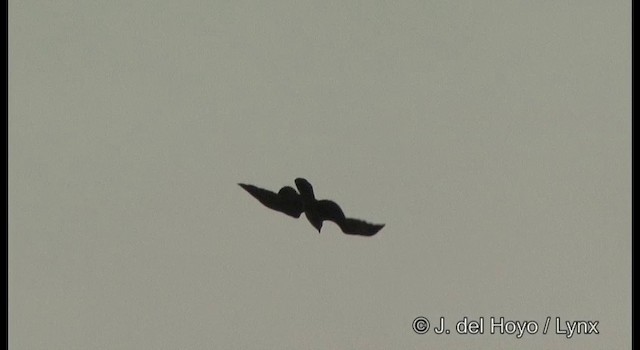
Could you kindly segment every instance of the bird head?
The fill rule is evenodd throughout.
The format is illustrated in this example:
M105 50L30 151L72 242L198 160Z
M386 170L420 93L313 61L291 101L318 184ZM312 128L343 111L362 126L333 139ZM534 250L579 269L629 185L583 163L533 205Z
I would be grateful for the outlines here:
M309 182L306 179L302 178L296 178L295 181L296 186L301 195L305 198L314 198L313 188Z

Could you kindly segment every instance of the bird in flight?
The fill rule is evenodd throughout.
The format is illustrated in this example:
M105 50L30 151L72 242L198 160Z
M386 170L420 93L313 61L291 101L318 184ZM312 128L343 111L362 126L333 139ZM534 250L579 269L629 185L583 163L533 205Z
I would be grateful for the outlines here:
M334 202L330 200L316 200L314 195L313 188L309 182L302 178L296 178L295 183L299 193L293 188L289 186L282 187L277 193L248 184L239 183L240 186L264 205L269 208L278 211L295 218L299 218L303 211L309 221L320 233L323 222L327 220L336 223L341 229L343 233L351 235L373 236L385 226L384 224L373 224L360 220L346 217L340 207Z

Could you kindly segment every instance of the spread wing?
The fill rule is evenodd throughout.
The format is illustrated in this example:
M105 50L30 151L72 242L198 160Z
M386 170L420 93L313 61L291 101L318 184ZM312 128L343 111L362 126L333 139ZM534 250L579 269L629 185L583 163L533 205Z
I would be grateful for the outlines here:
M300 195L292 187L286 186L280 189L281 190L277 193L251 185L239 183L239 185L264 205L269 208L278 211L298 219L304 210L304 206Z
M345 218L339 226L342 228L343 233L352 235L371 236L375 235L378 232L386 225L382 224L374 224L361 220L349 218Z
M346 218L342 210L335 202L328 200L321 200L317 202L317 210L321 215L323 220L327 220L335 222L345 234L367 236L373 236L385 226L384 224L374 224L361 220L349 218Z
M316 203L316 208L322 219L332 221L338 224L344 220L345 216L343 212L339 206L335 202L328 200L318 200Z

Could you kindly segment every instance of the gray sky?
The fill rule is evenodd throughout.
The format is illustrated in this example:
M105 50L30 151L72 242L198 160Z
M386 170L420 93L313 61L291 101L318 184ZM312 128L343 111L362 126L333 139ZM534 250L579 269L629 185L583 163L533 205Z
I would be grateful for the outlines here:
M631 254L630 1L101 1L9 1L9 349L420 349L445 347L485 349L621 349L630 347ZM388 225L374 238L345 236L330 222L319 236L304 217L297 221L263 207L235 184L242 181L277 191L298 177L306 177L314 186L317 197L336 200L349 216ZM541 330L535 335L457 335L454 324L465 316L538 321ZM598 321L599 335L541 335L546 317ZM414 334L410 323L418 316L428 317L434 325L444 315L452 335Z

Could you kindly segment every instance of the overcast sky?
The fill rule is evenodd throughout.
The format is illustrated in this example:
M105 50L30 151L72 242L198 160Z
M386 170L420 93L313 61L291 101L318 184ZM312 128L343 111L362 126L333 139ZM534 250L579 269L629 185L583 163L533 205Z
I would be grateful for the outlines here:
M630 1L9 1L9 349L384 349L469 348L478 349L621 349L631 347L631 292L631 90ZM349 216L387 225L372 238L345 235L331 222L318 234L303 216L297 220L267 209L236 185L241 181L276 191L300 176L314 184L316 197L336 200ZM490 316L539 322L539 333L521 337L488 333ZM598 321L599 334L567 336L555 334L555 319ZM411 322L422 315L435 325L444 316L451 335L414 334ZM486 322L484 335L458 335L454 324L465 316ZM548 335L541 332L547 317L552 319Z

